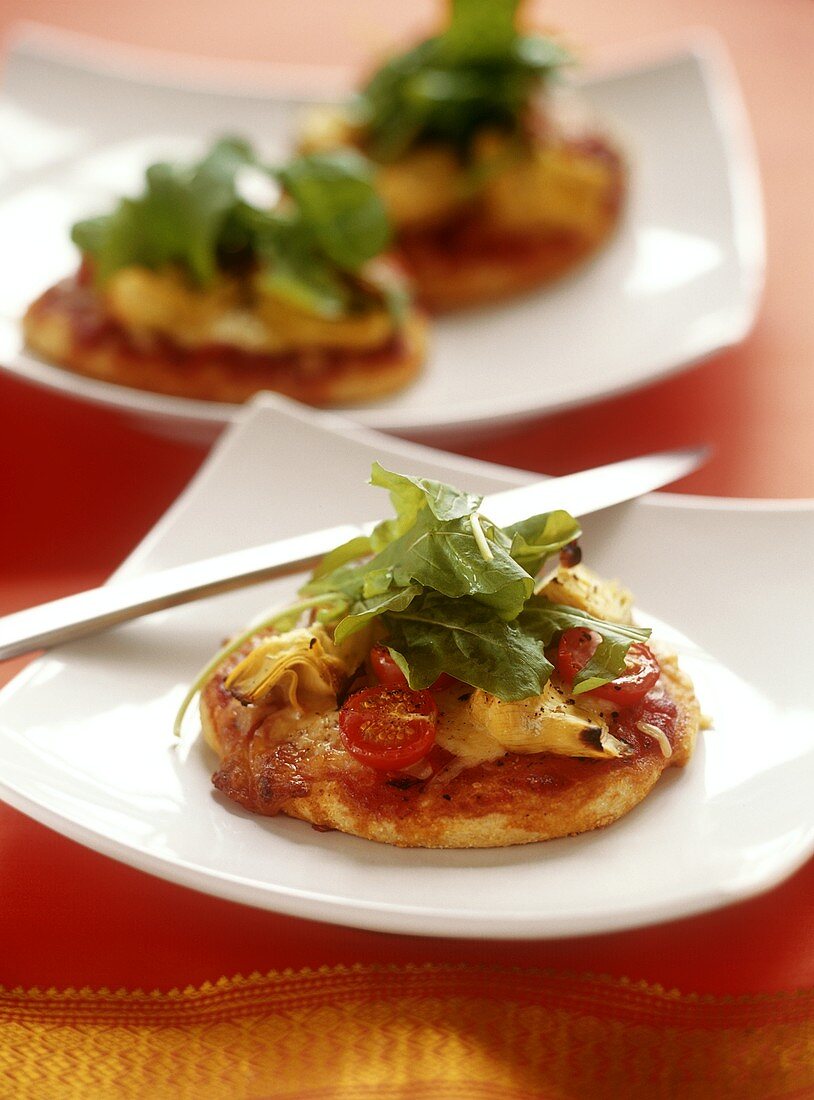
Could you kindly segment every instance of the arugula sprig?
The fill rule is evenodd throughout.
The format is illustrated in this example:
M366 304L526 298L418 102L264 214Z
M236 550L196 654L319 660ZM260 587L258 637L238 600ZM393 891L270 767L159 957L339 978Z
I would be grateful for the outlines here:
M221 268L236 264L257 269L267 290L301 308L325 317L336 317L351 310L367 294L374 293L396 309L399 305L397 290L368 271L362 285L358 277L365 265L389 246L390 230L384 207L375 190L371 168L362 156L350 150L301 156L278 168L264 164L245 141L223 138L198 163L187 166L159 163L147 168L144 191L139 197L123 199L112 213L76 223L71 238L93 260L96 277L102 284L118 269L136 264L157 270L172 265L182 269L194 286L208 286ZM248 169L262 173L282 187L286 198L271 210L247 202L240 194L240 172Z
M163 163L154 164L146 169L145 189L141 197L122 200L112 214L81 221L73 227L72 238L81 250L94 258L99 279L104 282L118 268L136 264L156 269L175 262L184 267L193 281L202 285L212 280L217 268L217 247L227 221L238 202L235 180L239 169L253 162L253 154L246 143L236 139L221 140L197 165L185 167Z
M333 625L337 644L376 619L388 649L414 689L426 688L444 672L509 702L541 693L553 670L544 650L566 630L576 626L597 630L603 640L588 666L578 675L574 690L575 695L616 678L624 669L629 644L647 639L650 631L599 620L579 609L558 605L535 594L535 578L548 558L580 535L579 523L568 513L558 509L501 529L479 513L482 498L433 480L396 474L374 463L370 483L388 489L397 517L381 522L369 536L358 537L329 553L301 591L321 622Z
M553 603L535 592L535 577L548 558L580 535L579 523L567 512L559 510L532 517L501 529L479 514L482 498L437 481L394 473L374 462L370 483L388 490L397 516L379 523L370 535L358 537L329 552L300 591L300 602L275 612L226 644L201 671L186 694L175 720L175 735L180 735L184 714L209 677L227 657L264 630L290 630L306 612L333 629L337 644L372 622L413 689L428 688L443 672L509 702L540 694L554 669L544 652L565 631L577 626L597 631L603 639L590 662L578 675L572 690L574 696L615 679L623 670L630 643L647 640L650 630L602 621L579 609Z
M373 158L381 162L395 161L416 143L435 141L453 145L464 158L470 153L473 136L484 127L494 127L511 132L516 131L532 96L558 68L572 60L570 54L553 39L537 34L519 32L515 24L519 0L451 0L449 25L439 34L423 41L410 50L391 59L374 74L355 102L355 111L367 137L367 148Z

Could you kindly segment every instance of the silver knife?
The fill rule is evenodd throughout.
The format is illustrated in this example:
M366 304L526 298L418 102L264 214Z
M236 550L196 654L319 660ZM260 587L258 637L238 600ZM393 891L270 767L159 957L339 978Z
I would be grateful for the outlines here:
M111 581L104 586L59 599L0 618L0 660L89 635L120 623L170 607L313 568L327 552L348 539L371 531L374 523L334 527L256 547L248 548L131 579ZM484 497L481 513L501 527L534 514L562 507L579 517L634 498L685 476L707 459L706 448L655 453L556 478L551 478Z

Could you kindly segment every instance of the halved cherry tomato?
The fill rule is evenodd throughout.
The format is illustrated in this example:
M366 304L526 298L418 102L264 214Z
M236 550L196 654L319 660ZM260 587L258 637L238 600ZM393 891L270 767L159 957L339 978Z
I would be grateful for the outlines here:
M629 706L641 700L659 679L660 667L657 658L647 646L641 643L633 643L626 654L626 670L612 681L585 694L607 699L622 707ZM571 683L592 657L602 640L598 632L580 627L569 629L562 634L557 648L556 663L559 674L567 683Z
M434 743L438 710L434 699L428 691L415 691L403 688L388 688L383 686L364 689L348 697L339 713L339 726L342 742L349 753L363 763L377 770L392 771L411 766L428 754Z
M376 677L383 686L390 688L408 688L408 681L385 645L377 644L370 650L370 663ZM456 682L454 678L443 672L430 686L428 690L433 691L442 690Z
M375 676L382 685L389 688L405 688L409 686L406 677L385 645L374 645L370 652L370 663Z

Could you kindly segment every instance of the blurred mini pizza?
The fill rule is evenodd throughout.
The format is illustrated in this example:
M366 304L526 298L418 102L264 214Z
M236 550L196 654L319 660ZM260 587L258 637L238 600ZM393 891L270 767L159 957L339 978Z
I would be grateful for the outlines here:
M405 277L387 253L391 230L364 158L348 150L298 157L276 170L263 165L245 142L224 139L194 166L155 164L147 170L144 192L135 199L123 199L112 213L78 223L71 234L83 255L79 271L47 291L28 308L23 324L28 347L46 359L78 373L119 384L178 396L241 403L260 390L273 390L314 405L332 406L374 399L405 386L417 375L425 355L426 321L413 304ZM277 198L269 206L253 203L243 194L252 183Z
M559 71L572 57L554 38L523 31L516 26L516 2L486 4L476 0L453 0L448 26L406 52L392 57L371 75L354 100L344 106L318 109L307 116L301 137L302 149L315 150L350 145L362 150L375 163L377 185L396 228L398 245L425 304L438 311L499 299L556 278L598 252L618 223L626 188L624 161L614 143L590 124L566 122L550 91Z

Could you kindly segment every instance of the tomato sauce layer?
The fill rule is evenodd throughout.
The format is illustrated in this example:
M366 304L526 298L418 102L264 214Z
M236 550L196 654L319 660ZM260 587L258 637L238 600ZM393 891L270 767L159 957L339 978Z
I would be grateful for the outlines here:
M193 348L184 348L163 337L153 335L148 344L142 345L133 340L124 328L106 313L102 296L89 285L81 271L77 276L64 280L47 290L38 300L34 307L41 313L54 312L70 319L72 340L76 349L87 351L103 347L110 348L120 357L138 365L146 359L162 361L169 367L194 369L215 360L238 369L263 371L281 375L299 375L339 368L348 360L373 364L391 359L403 349L403 336L395 334L386 342L374 349L362 351L325 346L278 354L250 352L227 344L208 344Z
M611 732L629 745L632 755L606 760L565 756L550 753L532 754L508 753L496 760L476 765L445 782L440 772L453 758L437 745L427 759L434 777L424 781L408 774L383 775L370 769L332 769L331 776L346 792L348 800L366 811L399 818L409 816L419 803L426 804L428 798L449 804L449 809L461 814L478 814L506 809L517 793L559 794L589 780L599 781L621 770L637 768L654 758L662 759L662 750L657 739L640 728L639 723L651 724L661 730L673 745L678 723L678 706L661 687L657 686L638 704L617 712L608 711L605 716Z

